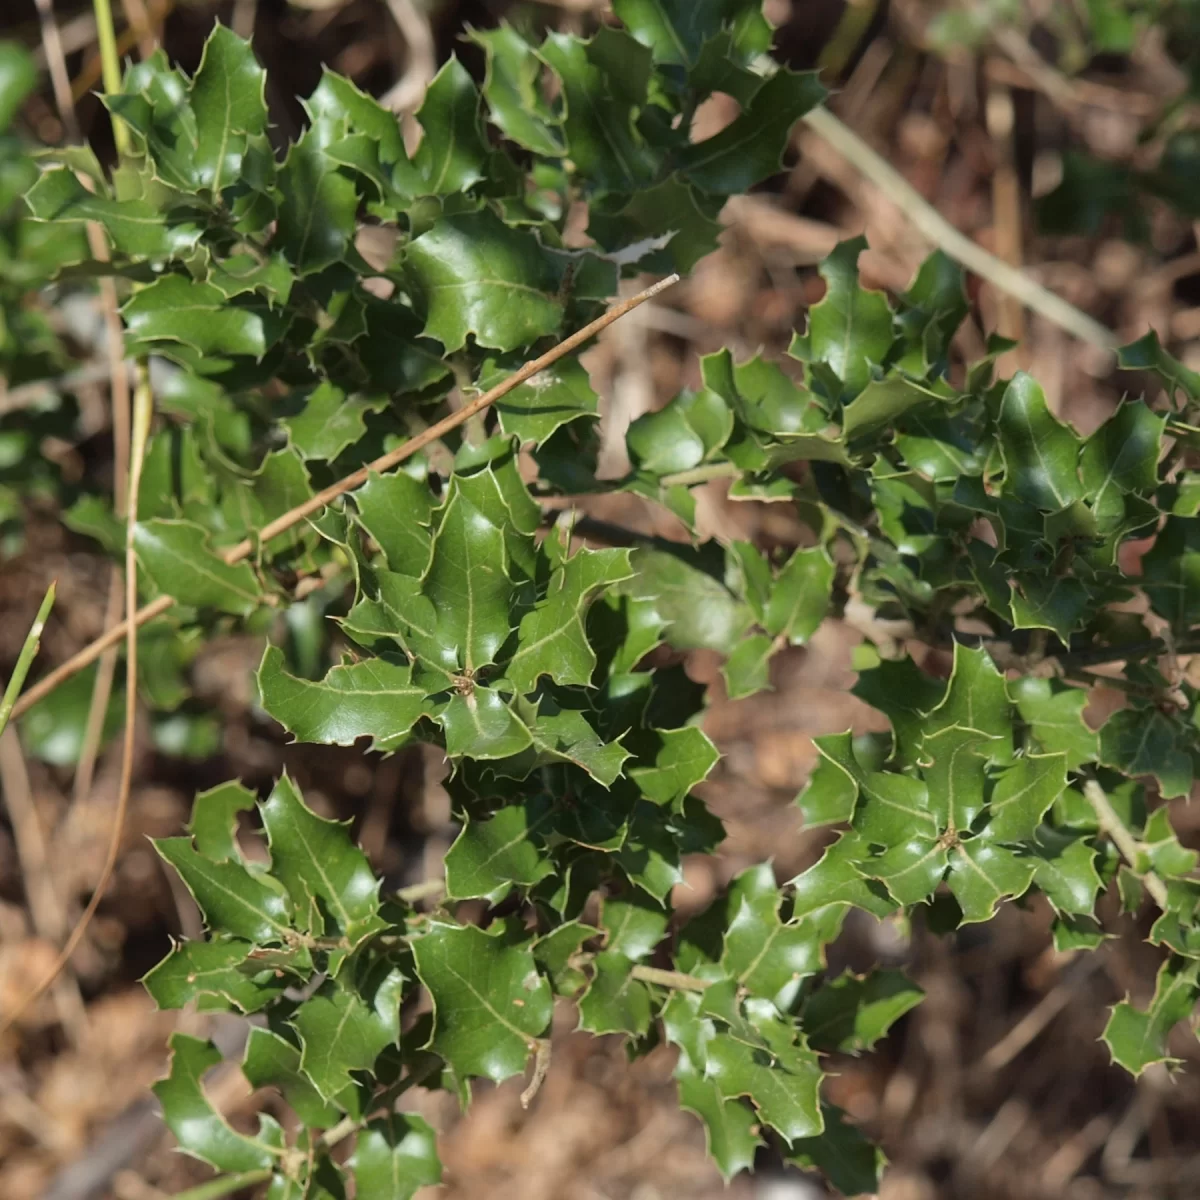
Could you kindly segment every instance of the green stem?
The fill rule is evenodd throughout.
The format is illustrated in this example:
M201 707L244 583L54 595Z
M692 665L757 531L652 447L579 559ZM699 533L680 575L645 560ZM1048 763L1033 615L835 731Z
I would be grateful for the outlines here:
M1143 846L1126 826L1112 805L1106 793L1095 779L1084 782L1084 793L1096 814L1102 829L1110 838L1133 872L1138 875L1150 896L1162 911L1166 911L1168 904L1168 893L1165 883L1152 871L1141 872L1138 862Z
M121 91L122 75L110 0L93 0L93 7L97 28L103 82L106 93L114 95ZM130 151L129 133L123 122L113 115L111 119L115 144L119 159L124 159Z
M270 1179L273 1172L268 1167L232 1175L223 1176L174 1195L171 1200L218 1200L242 1189L250 1187Z
M684 973L639 964L632 967L631 976L643 982L677 990L704 991L709 987L709 982Z
M25 639L12 675L9 680L0 703L0 735L4 732L14 706L39 647L41 634L55 599L56 581L51 583L40 606L34 621Z

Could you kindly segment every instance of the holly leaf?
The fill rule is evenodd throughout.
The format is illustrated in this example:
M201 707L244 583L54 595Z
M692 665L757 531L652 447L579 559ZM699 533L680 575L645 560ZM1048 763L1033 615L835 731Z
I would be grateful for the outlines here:
M302 1051L278 1033L264 1027L252 1027L249 1032L241 1071L253 1088L274 1087L278 1089L288 1105L305 1124L318 1128L330 1128L340 1120L344 1110L342 1106L324 1099L302 1071Z
M1041 387L1027 374L1018 371L1002 394L996 420L1000 448L1006 468L1005 492L1044 511L1057 512L1085 496L1086 491L1078 470L1081 444L1075 433L1050 413Z
M900 971L877 969L861 977L847 972L821 986L806 1000L801 1016L801 1025L811 1044L820 1051L856 1053L873 1048L897 1020L921 1002L925 994Z
M195 117L196 141L192 166L196 182L218 195L225 187L240 181L248 135L261 135L266 131L265 74L255 58L250 43L218 23L206 41L200 64L190 88L190 105Z
M210 1042L176 1032L170 1039L171 1061L169 1076L155 1084L152 1089L162 1105L164 1122L175 1136L183 1151L223 1172L236 1173L261 1170L273 1166L278 1145L265 1139L269 1118L264 1118L259 1138L251 1138L237 1132L227 1124L204 1095L201 1084L204 1074L222 1061L220 1052Z
M598 399L591 385L586 371L576 358L566 358L542 371L511 391L494 405L501 427L506 435L514 436L523 444L531 442L539 446L562 426L579 419L595 419L598 411ZM476 386L482 393L505 377L499 370L482 374Z
M404 260L405 269L425 318L423 333L441 342L448 354L462 348L471 334L478 345L505 351L520 348L559 330L564 308L557 296L559 279L555 262L532 234L506 225L488 208L475 213L443 216L408 246Z
M590 681L598 660L588 641L584 625L587 609L598 590L632 577L629 551L581 549L556 567L549 580L544 598L521 620L516 651L506 669L506 677L522 692L531 692L540 678L547 675L560 685L587 685Z
M579 1000L579 1027L594 1034L625 1033L640 1038L647 1033L652 1015L650 992L646 985L632 976L633 963L623 955L610 949L595 955L592 964L592 975L587 990Z
M446 1061L459 1077L481 1076L499 1082L524 1070L527 1059L550 1022L553 1000L548 982L539 974L533 954L527 946L510 944L477 928L431 922L426 932L411 944L418 975L434 1000L434 1029L427 1046Z
M1085 838L1042 826L1031 848L1034 856L1034 882L1059 913L1075 916L1089 916L1095 911L1095 899L1103 884L1095 866L1097 851Z
M1200 522L1192 518L1170 515L1157 534L1154 544L1142 559L1143 586L1155 611L1166 617L1175 631L1184 631L1200 619Z
M431 711L424 688L413 684L411 667L377 658L331 668L320 682L293 677L285 668L283 651L268 645L256 676L263 708L298 740L348 746L361 737L371 737L373 749L392 749L406 741L415 722Z
M366 435L365 414L380 412L389 405L386 397L367 398L356 396L348 397L341 389L324 380L304 398L302 410L294 416L284 419L281 423L288 431L290 443L305 460L334 460L348 447L356 443Z
M1096 760L1099 745L1097 734L1084 722L1083 713L1088 703L1088 694L1084 689L1070 687L1032 676L1025 676L1008 684L1010 695L1038 748L1046 755L1064 754L1067 771L1074 771L1084 764Z
M255 946L248 942L231 939L212 942L192 941L175 944L168 955L143 977L142 983L160 1009L178 1009L195 1000L199 1010L235 1008L245 1014L260 1011L283 993L288 981L272 969L254 970L251 961Z
M367 482L353 493L358 513L358 521L380 547L391 571L418 578L428 566L431 540L429 529L432 521L433 498L426 481L401 470L387 475L369 473Z
M441 1181L442 1169L437 1150L436 1133L422 1117L409 1113L390 1113L386 1116L371 1122L357 1134L353 1153L349 1161L356 1187L356 1200L410 1200L420 1188L437 1186Z
M323 819L306 806L290 778L284 773L260 809L271 854L271 873L284 884L306 929L321 937L327 933L323 913L329 913L351 948L386 924L379 917L378 880L364 853L349 840L346 823Z
M719 760L719 752L704 732L693 725L678 729L652 731L655 745L651 764L629 767L626 772L639 786L644 796L656 804L677 807L695 786L705 779ZM639 761L644 763L649 754L639 755Z
M349 979L345 973L336 980L326 980L317 991L302 1003L289 1020L301 1040L301 1069L324 1100L333 1102L353 1081L351 1072L371 1070L383 1050L399 1041L399 1011L404 981L402 972L381 961L361 980Z
M1200 991L1197 977L1200 972L1200 961L1172 956L1159 969L1154 996L1146 1010L1138 1009L1126 999L1114 1007L1102 1037L1113 1059L1136 1077L1150 1065L1161 1062L1178 1062L1167 1051L1167 1040L1172 1028L1191 1015Z
M1099 731L1099 762L1132 777L1147 775L1156 778L1163 799L1186 796L1190 793L1193 777L1193 761L1191 755L1180 745L1178 724L1155 707L1121 709L1114 713Z
M156 850L178 873L199 907L207 927L214 932L228 935L253 943L286 942L291 931L291 906L285 892L258 874L253 874L239 862L215 862L198 852L188 836L152 840Z
M482 178L489 150L479 117L479 95L469 74L453 54L429 84L417 118L425 133L413 161L428 194L443 196L466 190Z
M483 94L488 106L491 121L511 140L536 154L552 157L563 157L565 149L557 118L552 113L540 89L541 66L531 46L511 26L502 24L494 30L469 30L467 37L486 52L486 65Z
M261 601L261 589L251 567L247 563L227 564L209 547L207 534L201 526L186 521L155 519L136 524L134 542L140 568L158 592L175 597L192 607L211 608L241 616L250 615Z
M962 909L962 923L987 921L994 915L995 906L1001 898L1022 896L1032 881L1036 862L1030 857L1021 855L1006 847L997 845L986 838L967 839L955 847L949 857L948 886Z
M798 119L821 102L827 93L815 72L794 72L780 67L755 93L743 112L721 132L699 143L692 143L677 154L676 159L683 175L699 189L723 195L741 194L778 171L793 126Z
M614 0L614 12L638 41L651 48L656 62L689 67L696 65L707 42L731 26L734 36L731 47L741 55L764 52L770 44L770 28L758 4L737 0Z
M469 819L445 857L447 898L452 899L486 898L492 904L500 903L514 886L532 887L554 871L538 832L549 823L553 810L548 807L534 816L524 804L502 807L485 821Z
M342 133L342 123L324 115L313 105L314 122L291 146L279 172L278 180L280 199L276 236L272 244L281 249L300 277L308 277L342 260L350 245L354 230L357 202L354 180L326 150Z
M823 547L796 550L774 580L763 616L764 628L774 637L785 637L791 645L804 644L816 631L828 613L835 573L834 563Z
M1031 839L1043 816L1067 787L1065 754L1024 756L998 777L987 806L989 817L987 834L992 840L1024 842Z
M742 638L733 649L721 667L721 673L725 681L728 700L736 700L766 689L770 686L770 661L776 649L775 639L764 634L752 634Z
M256 795L238 781L231 781L197 793L193 805L191 818L187 827L198 853L216 862L243 862L236 838L239 813L253 811L256 803Z
M883 364L894 342L893 316L884 293L862 289L858 282L857 258L866 247L866 239L859 237L839 243L819 267L826 284L826 295L810 309L806 333L794 335L788 354L810 364L823 364L842 382L844 396L856 396L871 379L872 366Z
M821 1136L793 1141L784 1154L787 1160L800 1166L820 1170L834 1187L846 1197L877 1193L883 1170L887 1162L885 1155L857 1127L846 1123L844 1111L832 1105L822 1104L824 1127Z

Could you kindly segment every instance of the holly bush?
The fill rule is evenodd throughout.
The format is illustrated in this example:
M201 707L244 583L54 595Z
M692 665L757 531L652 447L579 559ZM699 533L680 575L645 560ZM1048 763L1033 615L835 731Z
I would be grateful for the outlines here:
M767 55L772 32L754 1L613 0L620 23L531 43L510 26L468 32L488 64L481 87L453 57L429 85L411 154L394 115L332 72L306 101L309 125L291 146L275 146L252 47L218 26L191 79L159 55L131 67L105 104L131 145L110 175L85 150L43 151L38 169L7 137L4 243L41 246L43 276L66 290L105 270L118 280L129 354L154 361L157 423L147 449L135 541L145 613L143 697L160 714L185 704L188 661L206 639L235 628L268 635L256 681L262 709L298 740L379 751L427 741L444 751L458 832L439 882L389 893L344 826L315 814L286 775L264 799L235 781L198 794L188 832L155 843L198 902L208 937L178 944L144 981L159 1006L256 1013L241 1068L252 1085L279 1089L296 1120L239 1133L208 1104L200 1080L221 1055L208 1041L176 1034L170 1075L155 1089L182 1148L242 1183L269 1180L268 1196L405 1197L441 1175L432 1129L395 1103L408 1087L447 1088L467 1104L472 1080L545 1073L555 1001L574 999L581 1030L623 1036L635 1056L664 1040L676 1047L679 1102L704 1124L712 1157L726 1177L751 1167L763 1143L849 1194L875 1190L883 1156L821 1092L828 1055L868 1051L922 996L899 970L829 976L824 954L852 910L951 929L1044 896L1058 948L1094 949L1105 936L1096 898L1114 882L1126 912L1152 901L1163 963L1149 1008L1118 1003L1104 1035L1114 1059L1134 1073L1169 1058L1168 1037L1200 995L1197 857L1174 837L1167 801L1189 795L1200 756L1193 680L1180 666L1200 623L1200 380L1147 335L1119 356L1161 400L1127 399L1087 438L1055 418L1032 377L996 378L1002 338L966 366L950 350L968 307L961 270L937 253L894 298L859 284L860 239L841 243L820 267L827 287L782 362L718 352L701 360L702 383L629 426L627 475L597 478L598 400L579 361L566 356L386 473L362 470L596 317L624 278L689 269L716 244L722 204L776 172L793 124L824 96L816 76L778 68ZM771 659L854 607L869 614L854 693L889 718L890 735L819 737L819 763L799 800L807 825L838 827L815 866L780 884L769 862L750 867L700 915L680 923L669 904L685 856L716 852L724 830L695 792L720 757L701 727L707 697L682 666L687 650L718 650L730 698L769 688ZM719 478L735 501L790 506L808 532L804 545L770 553L749 542L639 538L597 549L606 530L566 516L562 498L629 491L694 526L696 488ZM125 532L103 495L81 490L62 519L116 555ZM693 137L696 108L716 91L736 98L741 114L713 137ZM1124 701L1097 730L1083 719L1098 664ZM90 220L106 231L112 262L93 262L80 230ZM6 58L5 118L32 79ZM361 228L387 231L389 254L367 261ZM56 353L21 335L0 343L3 354ZM20 277L0 294L7 315L37 278ZM357 471L356 487L321 504L313 498ZM246 828L262 827L266 847L245 853Z

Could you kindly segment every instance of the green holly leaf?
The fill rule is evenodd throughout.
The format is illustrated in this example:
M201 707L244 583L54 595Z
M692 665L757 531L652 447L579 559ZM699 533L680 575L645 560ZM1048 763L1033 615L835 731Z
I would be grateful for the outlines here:
M359 522L383 552L389 568L396 573L417 577L423 574L428 564L431 538L429 530L432 520L433 498L426 480L400 471L387 475L369 474L366 483L353 494Z
M486 56L486 70L483 91L491 121L511 140L536 154L552 157L563 157L565 149L558 122L542 94L540 85L542 69L531 46L510 26L503 24L492 30L469 30L467 38L484 49Z
M651 765L630 766L626 772L638 785L644 795L655 804L678 807L691 790L705 779L719 760L719 752L704 732L693 725L678 729L653 731L654 744ZM643 754L638 757L643 763L650 754Z
M321 681L310 681L291 675L284 666L284 654L278 647L268 646L256 676L263 708L298 740L348 746L360 737L371 737L375 749L392 749L406 740L415 722L431 711L425 688L413 684L411 667L377 658L331 668Z
M25 194L25 200L34 218L39 221L79 224L93 220L102 226L118 254L158 262L186 255L198 244L203 229L190 210L160 212L150 201L135 199L115 200L89 192L68 168L53 168L44 172Z
M429 84L417 118L425 132L413 161L428 195L448 195L466 190L482 178L489 151L479 116L480 99L474 83L463 65L452 55Z
M212 284L198 282L180 275L169 274L138 290L122 308L131 348L145 353L152 345L159 353L169 353L170 343L178 343L201 355L242 355L260 359L268 348L268 330L262 313L251 308L231 305L220 288Z
M329 1129L340 1120L344 1110L340 1105L324 1099L302 1070L302 1054L300 1049L278 1033L263 1027L252 1027L249 1032L241 1070L253 1088L274 1087L278 1089L288 1105L306 1125ZM353 1097L352 1088L340 1098L344 1100Z
M195 117L196 141L192 170L197 183L218 195L226 187L239 182L247 146L247 135L261 135L266 131L265 74L255 58L249 43L218 23L206 41L200 64L190 88L190 105Z
M1152 330L1141 338L1119 349L1117 353L1118 364L1122 369L1139 371L1148 370L1158 374L1166 385L1170 399L1174 404L1180 393L1193 403L1200 400L1200 375L1185 366L1163 349L1157 333Z
M223 940L214 942L191 941L174 945L169 955L143 977L142 982L160 1009L178 1009L196 1000L199 1010L235 1008L245 1014L260 1011L281 995L288 982L272 969L254 970L251 959L255 948L252 943L236 940Z
M840 765L839 758L844 758L845 750L835 743L830 758L821 749L827 738L814 738L814 744L820 756L807 785L796 799L803 812L806 827L818 827L823 825L850 822L858 796L858 786L853 774ZM847 735L832 735L839 741Z
M821 102L827 93L815 72L794 72L782 67L758 89L742 113L721 132L701 142L689 145L677 154L676 160L683 175L699 189L724 195L740 194L777 172L793 126L798 119Z
M1193 776L1193 759L1181 743L1179 724L1155 707L1121 709L1114 713L1099 731L1099 762L1132 777L1150 775L1157 779L1163 799L1186 796L1190 793Z
M1065 754L1067 770L1072 771L1097 758L1099 744L1097 734L1084 722L1083 713L1088 703L1087 691L1031 676L1025 676L1008 684L1009 693L1038 748L1045 754Z
M1162 450L1162 437L1166 422L1166 417L1155 413L1143 402L1125 399L1117 410L1084 444L1080 460L1080 473L1090 506L1098 519L1105 523L1121 521L1125 513L1124 494L1149 494L1158 486L1157 466Z
M638 41L651 48L655 61L681 66L692 66L698 61L706 43L729 28L734 35L731 47L739 56L764 52L770 44L771 30L764 17L760 5L752 0L623 0L614 0L614 12Z
M1065 754L1024 756L998 777L987 807L989 815L987 834L992 840L1025 842L1032 837L1043 816L1067 787Z
M239 862L214 862L197 851L188 836L152 840L156 850L177 872L195 899L209 930L258 944L287 941L291 931L291 906L286 894L278 885L272 886L264 877L252 873Z
M155 1084L152 1089L162 1105L164 1122L175 1136L184 1152L209 1164L219 1171L233 1173L259 1170L273 1166L278 1145L266 1139L269 1118L263 1118L259 1139L251 1138L237 1132L226 1123L204 1095L201 1084L205 1072L221 1062L221 1053L209 1042L176 1032L170 1039L171 1061L169 1076Z
M639 416L630 425L626 435L627 449L636 469L657 475L687 470L698 465L723 445L733 431L733 414L722 398L712 391L683 392L662 409Z
M770 661L776 649L775 639L764 634L753 634L741 638L721 667L721 672L726 684L727 695L730 700L736 700L766 689L770 686Z
M1191 874L1200 856L1197 852L1183 847L1179 842L1172 826L1168 809L1164 807L1156 810L1149 816L1141 836L1138 858L1135 868L1141 875L1151 870L1164 879L1182 878Z
M592 964L592 976L587 990L578 1002L580 1028L594 1034L626 1033L639 1038L648 1032L652 1013L650 992L646 985L631 975L633 963L622 954L606 949L594 957Z
M479 1076L499 1082L524 1070L527 1059L550 1022L553 1000L548 982L539 974L533 954L527 946L510 944L479 929L434 922L411 944L418 975L431 995L434 1007L434 1028L428 1047L444 1059L459 1077Z
M915 767L921 757L920 746L925 723L925 715L937 707L944 695L944 687L919 668L909 656L896 660L884 659L870 670L861 671L853 690L854 695L886 715L892 726L894 737L893 755L898 766L908 768Z
M438 1155L436 1133L422 1117L408 1113L391 1113L372 1122L357 1134L354 1151L349 1161L356 1187L356 1200L410 1200L420 1188L437 1186L442 1180L442 1168Z
M581 711L569 708L561 708L552 695L544 694L539 698L536 714L524 716L539 766L551 762L570 762L581 768L600 784L607 787L615 783L631 753L618 741L605 741Z
M1003 393L996 418L999 443L1007 472L1004 492L1045 511L1058 512L1086 495L1086 491L1078 470L1081 444L1076 434L1049 412L1041 387L1028 375L1018 371Z
M847 972L821 986L805 1002L801 1016L802 1027L811 1044L818 1050L856 1053L873 1048L897 1020L921 1002L925 994L900 971L877 969L861 977Z
M1094 912L1096 896L1103 884L1095 866L1097 849L1084 838L1047 827L1041 827L1031 848L1034 855L1034 883L1047 897L1058 912L1078 916L1088 916Z
M575 960L580 954L584 942L600 933L595 927L572 920L558 926L537 940L532 947L534 957L540 970L550 981L556 995L575 996L585 985L588 979Z
M1200 521L1171 514L1157 534L1154 544L1142 559L1143 587L1154 609L1168 620L1175 631L1184 631L1200 619Z
M469 819L445 857L447 897L452 900L483 897L493 904L500 903L514 886L531 887L552 873L553 869L538 831L547 825L554 811L548 808L534 816L524 804L502 807L484 822Z
M922 903L931 896L945 875L948 862L948 850L942 840L919 836L897 842L884 852L860 864L860 869L871 878L881 881L898 904L908 906Z
M775 578L763 617L764 628L774 637L784 637L793 645L804 644L816 631L828 613L835 573L834 563L823 547L796 550Z
M859 867L869 856L869 846L858 834L851 832L843 835L826 849L821 860L788 882L793 891L793 917L798 918L832 904L845 904L864 909L880 919L894 912L895 904L882 884L865 876Z
M818 1097L822 1072L814 1052L794 1043L792 1027L774 1015L774 1008L765 1002L749 1001L747 1005L749 1032L754 1035L752 1044L731 1032L716 1032L706 1047L708 1076L715 1081L726 1099L743 1096L752 1100L762 1120L789 1142L821 1134L823 1123Z
M381 412L388 404L386 397L349 397L339 388L325 380L304 397L302 411L280 423L288 430L290 443L305 460L334 460L348 447L357 443L366 433L365 414Z
M1114 1060L1137 1077L1150 1065L1160 1062L1178 1062L1168 1054L1167 1039L1172 1029L1180 1022L1190 1017L1200 991L1200 961L1172 956L1159 969L1154 996L1147 1009L1141 1011L1126 1000L1115 1006L1102 1036Z
M731 918L725 931L721 962L727 973L751 994L770 1000L782 1011L788 1010L803 980L824 967L824 946L837 936L846 910L842 905L832 904L812 914L784 923L779 917L781 898L770 864L764 863L742 872L731 885L725 907Z
M842 382L844 394L851 397L860 393L870 380L872 366L882 364L890 352L894 340L893 315L885 296L880 292L862 289L858 282L857 260L866 245L865 238L857 237L840 243L820 265L827 291L822 300L810 308L807 332L794 336L788 353L808 364L823 364Z
M506 351L526 346L540 338L558 332L564 309L557 295L560 271L557 264L532 234L507 226L488 209L473 213L443 217L408 246L403 263L425 317L424 335L439 340L449 354L462 348L471 334L478 345Z
M216 862L234 861L241 863L243 859L236 838L239 813L253 811L256 803L256 795L239 782L231 781L196 794L191 819L187 827L197 851L206 858Z
M278 175L280 200L277 231L273 245L281 250L300 278L308 277L342 260L350 246L354 230L357 202L354 180L326 150L343 132L342 123L323 115L319 107L319 97L315 96L309 106L314 116L313 123L289 149Z
M598 399L591 385L586 371L576 359L566 358L539 373L527 382L514 389L494 405L503 431L507 435L516 437L522 444L531 442L539 446L564 425L580 419L594 419L598 411ZM485 371L476 385L482 392L500 381L505 375L499 371Z
M516 651L506 670L506 676L520 692L530 692L542 676L547 675L557 683L587 685L590 681L598 660L587 639L584 622L589 604L600 588L619 583L633 575L627 550L591 550L581 549L556 567L550 578L544 599L521 620Z
M259 806L271 854L271 871L286 887L305 929L321 937L327 933L323 912L332 916L340 933L352 947L384 926L379 916L378 880L365 855L349 840L346 823L323 819L308 808L290 778L285 773L277 782L268 799Z
M999 900L1006 897L1016 898L1024 894L1032 881L1035 869L1035 860L984 838L977 837L963 841L953 849L949 857L948 886L959 903L963 913L962 924L990 920Z
M741 1171L752 1168L756 1149L761 1143L756 1117L752 1109L738 1098L726 1099L716 1081L706 1075L707 1043L715 1032L712 1021L700 1015L700 996L675 991L660 1013L666 1038L680 1049L674 1074L678 1085L680 1107L697 1115L704 1125L708 1152L726 1180Z
M838 767L858 791L853 820L854 829L871 841L888 847L917 838L933 842L941 831L937 815L930 810L930 790L924 782L906 775L884 772L865 772L854 755L852 736L847 733L816 739L818 750L825 759Z
M795 1140L787 1149L785 1159L800 1166L820 1170L837 1190L847 1197L878 1193L883 1170L887 1162L885 1155L856 1127L845 1122L845 1113L833 1105L823 1104L824 1129L819 1137Z
M554 31L548 34L537 54L557 73L561 81L563 100L562 128L569 156L578 171L601 188L629 193L651 183L656 169L656 155L644 141L635 124L635 105L645 101L644 85L640 96L628 94L634 80L648 78L649 53L622 31L608 29L603 41L600 34L588 41ZM614 44L620 47L621 73L610 73L604 51Z
M603 901L601 923L606 935L605 948L633 962L648 958L667 934L668 914L664 907L641 892L635 891L623 898L607 897Z
M640 548L630 555L635 576L623 589L637 600L653 601L659 617L667 623L667 640L678 649L710 648L725 651L735 644L749 626L751 618L748 606L737 598L718 580L675 554L648 548Z
M324 1100L333 1101L353 1082L351 1072L371 1070L383 1049L399 1041L399 1011L404 981L404 974L381 961L360 980L349 979L345 972L336 980L327 980L299 1006L290 1019L301 1041L301 1070Z

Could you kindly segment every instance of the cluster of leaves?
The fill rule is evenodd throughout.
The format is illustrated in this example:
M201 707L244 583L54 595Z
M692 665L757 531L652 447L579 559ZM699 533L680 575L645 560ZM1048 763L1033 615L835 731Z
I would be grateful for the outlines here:
M623 273L690 266L715 243L720 204L776 170L792 123L822 95L814 78L777 69L765 55L771 32L752 0L614 0L620 20L585 39L550 32L536 47L510 28L471 32L488 63L481 91L453 58L437 75L417 116L423 138L410 153L393 115L332 73L308 100L309 128L281 157L270 143L262 75L247 44L218 27L193 79L156 57L130 68L108 107L135 147L109 179L84 153L61 155L28 190L28 206L67 263L88 271L80 223L94 220L109 236L131 352L162 365L135 540L144 592L176 603L143 630L146 698L160 714L188 711L188 661L214 629L236 626L272 635L257 675L261 706L298 740L390 750L418 740L443 748L459 833L445 860L444 897L432 915L387 894L344 828L311 812L287 777L262 801L235 783L198 795L188 835L157 843L198 901L209 938L181 944L145 980L158 1003L261 1013L242 1062L248 1080L280 1091L302 1126L292 1139L268 1117L252 1137L224 1124L200 1087L217 1050L181 1036L159 1097L183 1148L223 1171L271 1176L270 1196L311 1195L406 1196L440 1174L430 1129L393 1108L409 1085L445 1086L466 1100L473 1077L501 1081L545 1060L554 998L573 998L583 1030L622 1035L637 1053L664 1037L677 1047L680 1101L704 1122L713 1159L727 1176L750 1166L762 1141L851 1194L874 1190L882 1156L821 1094L822 1056L868 1050L921 996L894 970L829 978L824 953L853 907L883 919L923 912L942 929L990 918L1000 900L1046 896L1060 947L1097 945L1096 895L1114 879L1131 911L1148 891L1168 898L1151 938L1170 952L1150 1008L1118 1005L1107 1032L1114 1057L1134 1071L1167 1056L1166 1036L1200 993L1200 894L1161 800L1188 794L1199 758L1192 685L1152 665L1157 649L1185 649L1200 618L1200 476L1191 467L1200 382L1149 337L1124 351L1123 364L1167 381L1168 409L1127 400L1087 439L1056 419L1031 378L994 379L1000 339L968 371L950 371L952 338L969 310L958 268L936 254L895 301L858 283L859 241L841 244L821 267L828 288L782 362L704 358L701 385L630 425L626 477L597 479L597 399L580 364L567 358L508 394L494 410L278 538L259 538L264 527L405 438L594 316ZM769 864L748 869L704 913L680 925L669 904L687 854L714 852L724 831L695 793L719 759L700 726L705 696L680 665L688 649L717 649L731 697L769 687L771 658L856 603L876 614L855 690L891 720L890 737L829 736L802 805L809 823L846 826L814 867L780 887ZM781 555L741 541L583 548L587 525L554 524L543 498L625 490L665 506L691 530L697 485L725 477L735 500L793 505L810 537ZM1087 664L1122 659L1127 703L1096 732L1083 721ZM116 554L124 533L100 495L77 499L64 520ZM693 142L692 114L716 90L736 98L742 113L720 134ZM943 680L894 650L895 629L953 660ZM1093 799L1100 790L1138 850L1122 865ZM1132 576L1125 543L1157 535ZM566 235L580 204L587 208L587 246ZM367 221L390 246L382 260L361 233ZM231 565L221 553L246 539L255 553ZM267 846L242 847L258 822Z

